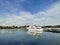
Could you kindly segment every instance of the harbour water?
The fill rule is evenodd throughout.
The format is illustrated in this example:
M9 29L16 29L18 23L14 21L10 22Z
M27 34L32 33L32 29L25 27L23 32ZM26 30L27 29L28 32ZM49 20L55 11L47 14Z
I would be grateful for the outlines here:
M60 33L56 33L48 32L44 32L38 35L37 34L34 36L28 33L26 33L28 32L24 30L26 29L0 29L0 45L60 45Z

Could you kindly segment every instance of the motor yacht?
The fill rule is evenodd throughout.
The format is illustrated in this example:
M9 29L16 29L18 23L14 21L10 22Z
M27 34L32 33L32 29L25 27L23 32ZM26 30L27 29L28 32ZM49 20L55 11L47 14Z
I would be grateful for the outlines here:
M35 26L31 26L27 27L27 30L32 33L34 32L35 34L35 32L38 33L42 33L43 32L43 28L40 27L42 26L38 26L34 25Z

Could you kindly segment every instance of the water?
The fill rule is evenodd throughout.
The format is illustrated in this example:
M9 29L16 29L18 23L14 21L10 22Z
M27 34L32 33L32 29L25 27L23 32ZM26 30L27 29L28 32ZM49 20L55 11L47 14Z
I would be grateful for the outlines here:
M60 45L60 33L56 33L48 32L44 32L39 35L35 35L35 36L28 33L23 29L0 29L0 45Z

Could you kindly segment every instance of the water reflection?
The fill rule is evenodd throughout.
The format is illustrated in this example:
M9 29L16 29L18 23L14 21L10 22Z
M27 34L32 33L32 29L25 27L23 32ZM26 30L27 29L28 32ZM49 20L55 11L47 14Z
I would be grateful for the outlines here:
M56 33L46 32L37 33L39 32L32 32L32 33L27 31L26 33L24 30L25 29L0 29L0 45L60 45L60 33Z
M10 34L15 33L21 33L21 31L24 31L29 35L30 35L35 38L37 38L42 35L42 32L38 32L34 31L30 32L31 31L25 31L26 30L24 29L0 29L0 35L3 34L7 34L12 33Z
M0 34L10 33L17 32L23 31L25 29L0 29Z
M43 32L39 32L33 31L29 32L31 31L27 31L27 33L35 38L39 38L39 36L41 36Z

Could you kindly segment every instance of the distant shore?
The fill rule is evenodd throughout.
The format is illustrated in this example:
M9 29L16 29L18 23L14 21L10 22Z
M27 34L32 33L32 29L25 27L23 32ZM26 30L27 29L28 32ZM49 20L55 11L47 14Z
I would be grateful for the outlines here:
M5 29L16 28L26 28L30 26L31 25L26 25L22 26L0 26L0 29ZM60 25L54 25L56 26L48 25L46 26L41 26L41 28L60 28Z
M60 25L57 25L53 26L50 25L46 26L41 26L41 28L43 28L45 32L59 32L60 34ZM24 28L25 30L28 26L29 28L29 25L25 25L23 26L0 26L0 29L19 29Z
M0 29L13 29L18 28L16 29L21 28L27 28L29 26L24 25L26 26L0 26Z

